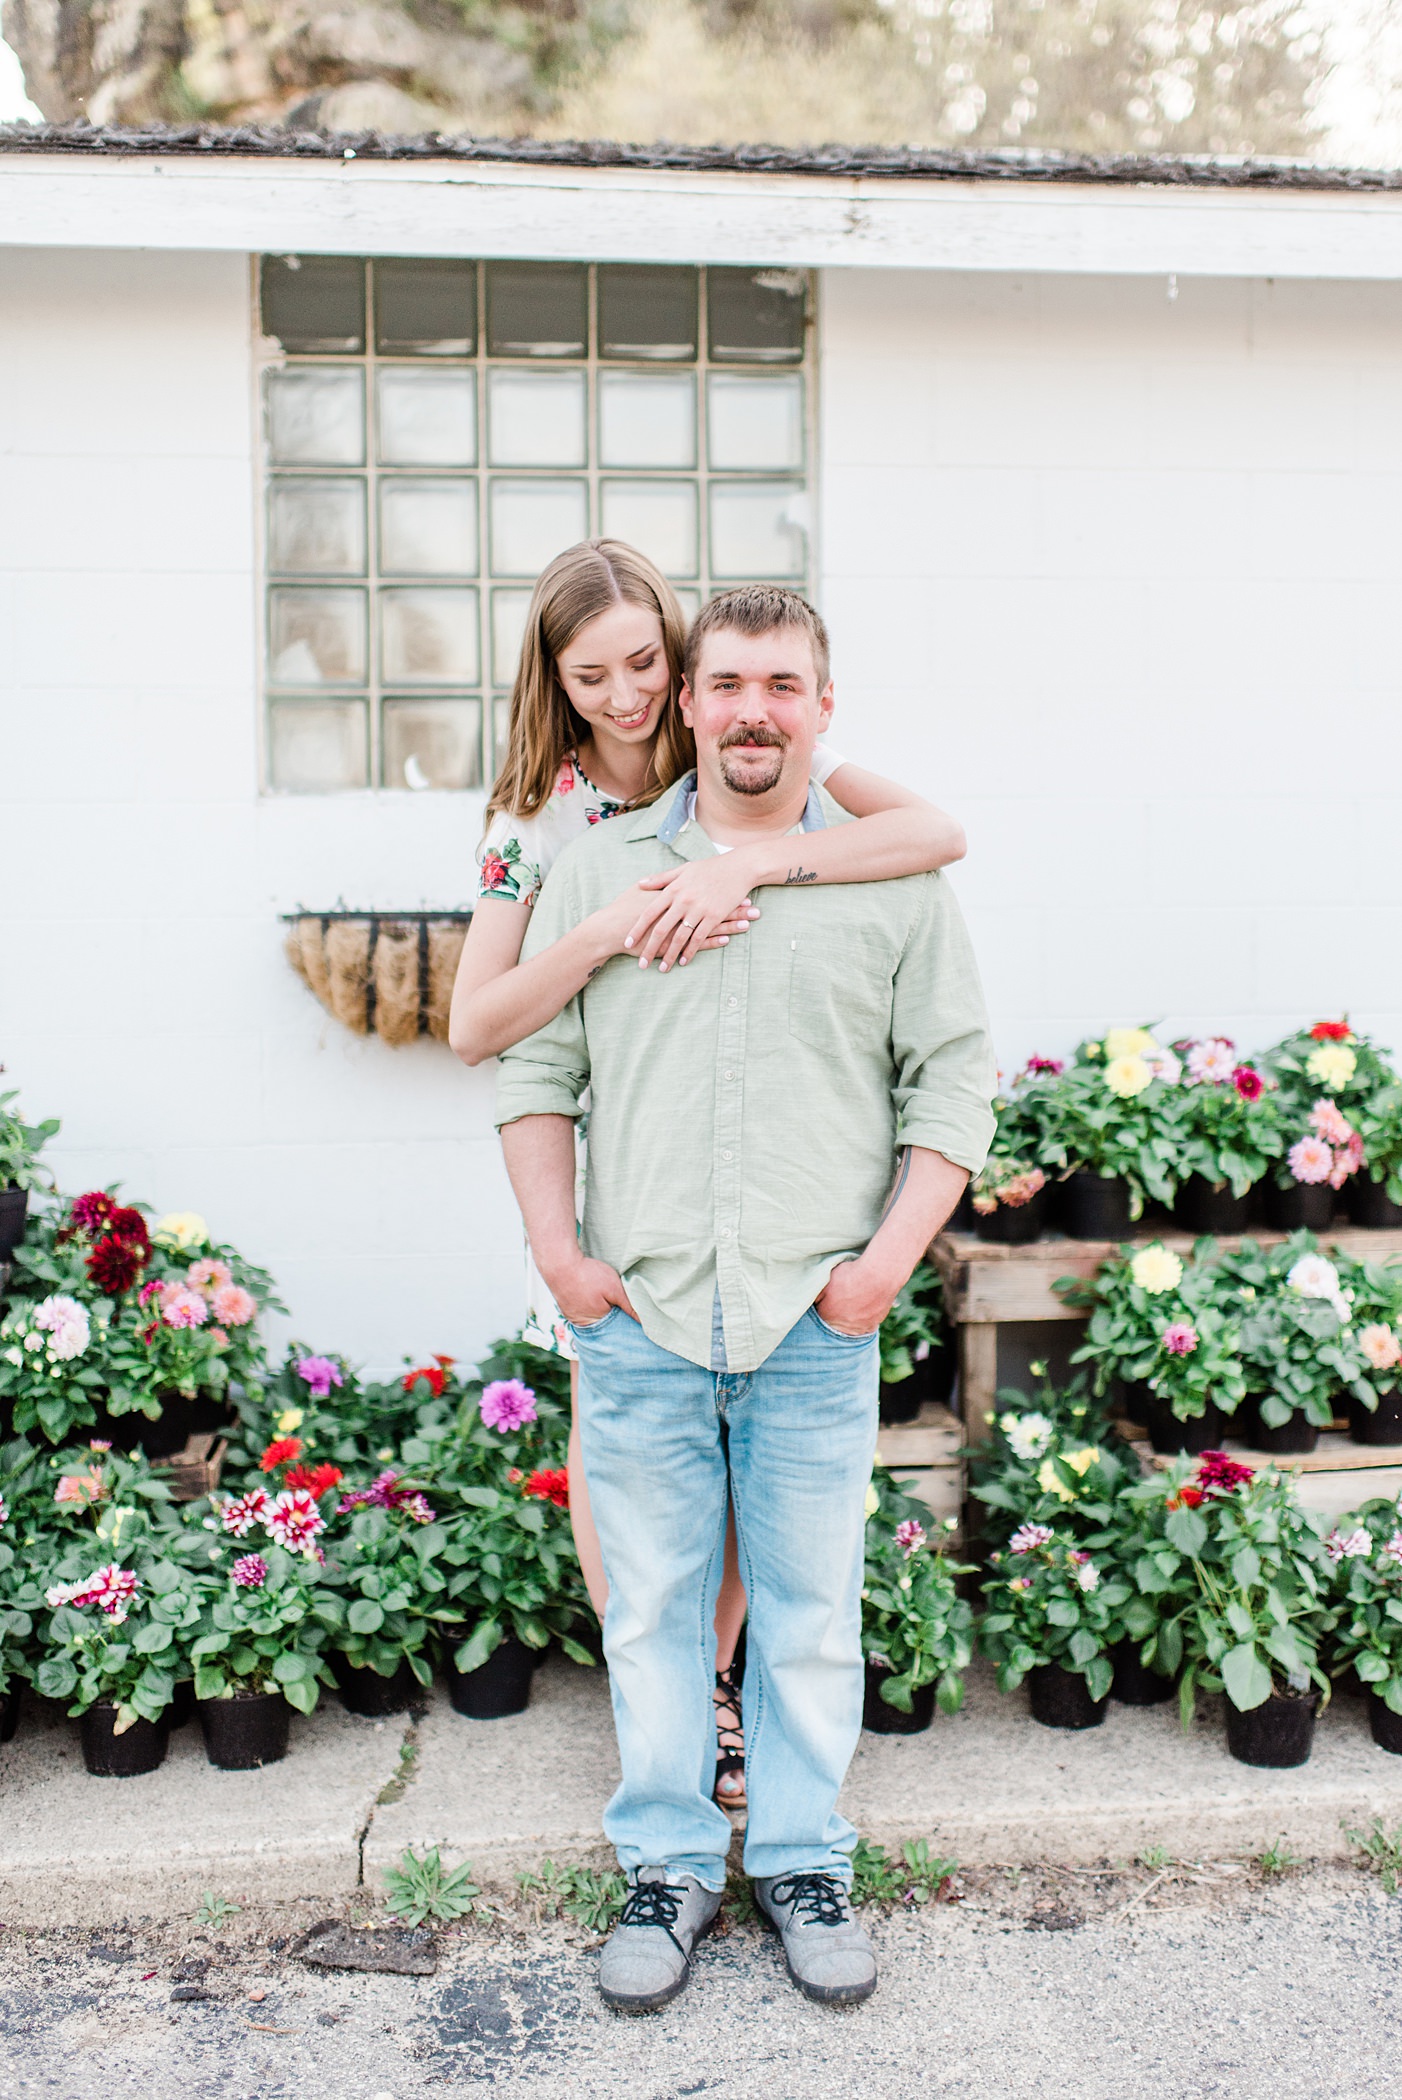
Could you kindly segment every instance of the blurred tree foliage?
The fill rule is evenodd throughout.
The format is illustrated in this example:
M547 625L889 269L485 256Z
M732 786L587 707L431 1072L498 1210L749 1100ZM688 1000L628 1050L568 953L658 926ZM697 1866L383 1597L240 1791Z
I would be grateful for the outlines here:
M186 0L4 0L4 33L21 57L30 94L49 118L133 123L200 118L391 130L605 136L646 140L898 143L1128 152L1309 154L1327 65L1318 15L1292 0L754 0Z

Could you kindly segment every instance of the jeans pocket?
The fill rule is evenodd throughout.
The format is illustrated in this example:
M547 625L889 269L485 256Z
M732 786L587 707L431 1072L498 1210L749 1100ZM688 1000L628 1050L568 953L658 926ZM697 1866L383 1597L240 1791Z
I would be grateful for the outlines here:
M810 1308L811 1316L823 1333L834 1340L849 1345L863 1346L877 1339L879 1329L857 1334L849 1334L837 1329L826 1322L814 1306Z
M616 1305L611 1305L604 1315L595 1321L581 1324L566 1320L566 1324L574 1338L585 1340L597 1336L622 1309Z

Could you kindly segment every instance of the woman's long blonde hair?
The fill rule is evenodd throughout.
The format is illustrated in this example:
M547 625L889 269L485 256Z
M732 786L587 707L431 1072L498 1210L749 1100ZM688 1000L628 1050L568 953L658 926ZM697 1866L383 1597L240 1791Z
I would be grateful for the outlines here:
M487 822L499 809L521 817L537 814L550 797L563 759L588 733L589 725L573 708L556 673L557 658L585 625L617 604L628 603L658 614L671 681L652 749L648 779L634 806L648 803L695 765L695 746L678 708L687 625L674 591L651 561L631 546L612 539L591 539L567 549L545 568L534 588L511 704L507 753L487 806Z

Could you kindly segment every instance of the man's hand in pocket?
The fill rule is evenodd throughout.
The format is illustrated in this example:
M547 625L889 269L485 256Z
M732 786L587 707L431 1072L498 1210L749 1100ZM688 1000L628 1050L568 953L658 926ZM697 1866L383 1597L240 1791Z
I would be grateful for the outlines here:
M631 1318L638 1319L619 1273L608 1264L581 1254L566 1267L553 1273L542 1271L564 1318L573 1325L584 1327L602 1320L611 1306L618 1306Z

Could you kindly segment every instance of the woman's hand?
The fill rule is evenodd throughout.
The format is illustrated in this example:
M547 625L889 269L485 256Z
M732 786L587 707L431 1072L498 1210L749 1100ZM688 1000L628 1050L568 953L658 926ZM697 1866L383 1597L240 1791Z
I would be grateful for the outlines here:
M680 941L687 944L689 956L706 947L724 947L734 932L749 932L749 922L760 915L742 892L737 902L735 877L724 888L721 911L707 911L702 921L698 912L681 901L674 906L674 891L655 888L656 882L672 882L672 876L646 876L618 894L610 905L601 905L585 922L605 961L611 955L636 955L645 971L666 940L675 945L680 913L697 923L693 932L680 932ZM675 956L666 955L663 971Z
M688 863L663 873L642 878L637 887L645 895L645 905L630 928L623 946L637 955L642 968L657 959L660 971L685 963L704 948L723 945L731 934L745 930L761 914L750 899L756 871L748 849L740 848Z

